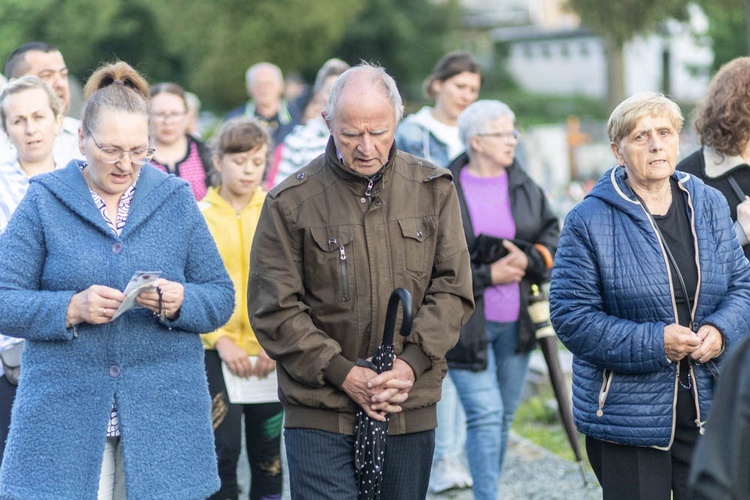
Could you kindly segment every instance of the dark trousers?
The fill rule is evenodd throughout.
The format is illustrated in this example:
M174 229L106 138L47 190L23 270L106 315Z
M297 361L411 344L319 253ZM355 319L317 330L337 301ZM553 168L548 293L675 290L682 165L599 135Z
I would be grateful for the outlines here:
M302 428L289 428L284 431L289 471L291 495L294 500L350 500L358 498L354 461L354 436ZM417 500L426 498L435 439L434 430L417 433L388 437L385 459L384 474L381 491L381 498L391 500Z
M214 424L214 434L221 488L211 499L236 499L239 495L236 472L241 450L242 418L244 414L246 446L251 472L251 484L249 498L253 500L267 500L280 498L282 487L282 476L280 450L281 433L283 422L283 411L281 403L245 404L230 404L227 395L222 372L220 358L216 350L206 350L205 361L210 393L212 398L212 417Z
M9 382L4 375L0 377L0 464L2 464L5 446L9 431L11 420L11 412L16 392L17 387Z
M681 388L678 393L674 442L670 450L664 451L651 448L615 444L588 437L586 439L586 449L591 465L603 489L603 500L631 500L636 499L651 500L668 499L680 500L689 498L688 483L688 476L692 454L700 432L695 424L696 412L694 400L689 391Z

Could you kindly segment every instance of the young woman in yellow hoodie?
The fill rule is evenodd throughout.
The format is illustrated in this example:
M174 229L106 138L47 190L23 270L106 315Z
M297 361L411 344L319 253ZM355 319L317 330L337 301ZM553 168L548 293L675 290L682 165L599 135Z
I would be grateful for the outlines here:
M225 122L213 142L214 181L220 187L211 187L199 204L236 290L236 308L228 323L214 332L202 336L205 352L205 362L212 402L212 414L221 488L212 498L237 498L239 494L236 471L241 449L241 422L244 413L246 442L251 471L250 499L268 499L280 497L282 485L280 443L283 417L282 406L278 401L248 404L230 404L222 368L222 362L233 375L243 378L254 376L263 379L274 375L275 362L268 357L253 333L248 316L247 297L250 251L257 223L266 194L260 186L266 164L268 148L268 135L263 125L255 119L239 118Z

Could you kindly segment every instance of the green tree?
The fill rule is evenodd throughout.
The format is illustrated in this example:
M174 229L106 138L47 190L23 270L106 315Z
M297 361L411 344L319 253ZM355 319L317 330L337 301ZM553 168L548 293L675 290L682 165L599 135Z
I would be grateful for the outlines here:
M750 31L750 0L722 0L718 2L714 0L701 0L699 4L709 19L708 36L712 41L714 54L713 69L717 70L723 64L737 57L744 56L750 53L748 32Z
M584 26L590 29L604 41L607 57L608 94L607 101L610 110L625 98L623 45L639 34L645 34L658 28L660 24L668 19L684 20L688 18L688 0L620 0L603 2L599 0L568 0L568 5L580 18Z
M457 1L451 0L440 2L425 0L370 0L367 6L348 26L338 46L337 53L350 63L356 63L362 60L379 63L394 77L406 94L417 94L414 90L419 88L418 83L424 79L436 62L446 51L455 47L455 35L460 25L460 9Z
M62 50L71 73L84 80L100 62L118 58L129 62L145 74L150 82L172 80L199 94L207 106L222 111L245 100L244 72L251 64L265 60L277 63L284 71L297 70L312 76L325 60L334 55L333 50L350 21L361 11L366 0L316 0L313 4L306 0L221 0L173 0L169 2L153 2L148 0L41 0L3 0L0 4L0 57L3 62L15 47L32 40L40 40L55 44Z
M211 106L223 110L239 104L247 98L244 81L245 70L256 62L269 61L279 65L284 72L295 70L312 76L327 58L337 55L333 50L345 28L360 11L365 0L316 0L313 4L307 0L214 0L209 2L194 0L175 0L168 2L153 2L138 0L149 5L156 15L158 30L170 34L165 40L165 51L179 55L185 76L185 84Z

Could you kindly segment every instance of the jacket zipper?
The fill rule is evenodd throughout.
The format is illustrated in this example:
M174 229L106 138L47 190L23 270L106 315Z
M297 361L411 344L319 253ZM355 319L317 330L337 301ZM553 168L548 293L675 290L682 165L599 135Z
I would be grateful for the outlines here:
M348 281L348 272L347 257L345 248L343 245L339 247L339 254L341 275L342 297L344 302L350 301L350 297Z
M602 417L604 414L604 407L608 394L613 378L614 372L607 369L604 369L602 377L603 377L602 384L598 397L598 409L596 413L597 417Z
M698 282L692 307L688 307L690 315L690 324L689 328L693 329L694 321L694 316L697 306L697 302L700 290L700 284L701 280L700 271L699 249L697 242L697 234L695 228L695 214L690 193L678 183L678 188L687 194L687 204L692 216L690 219L690 223L695 251L696 266L698 277ZM663 246L667 244L660 239L660 232L655 228L656 223L648 210L641 204L642 208L646 213L659 242L665 262L670 286L670 291L675 318L675 322L678 323L676 302L673 283L670 268L670 264ZM693 385L694 399L697 415L695 422L700 434L705 433L700 417L699 400L698 395L697 382L695 378L695 373L692 366L690 366L690 373L693 378ZM670 439L668 448L672 445L675 432L676 413L677 395L680 372L679 363L678 364L675 378L673 404L673 414ZM685 297L686 302L689 299Z
M690 366L690 375L692 376L693 380L692 388L694 397L693 399L694 401L696 412L696 416L695 423L699 431L700 436L705 434L704 422L702 422L699 402L698 395L698 382L696 377L696 373L692 364Z

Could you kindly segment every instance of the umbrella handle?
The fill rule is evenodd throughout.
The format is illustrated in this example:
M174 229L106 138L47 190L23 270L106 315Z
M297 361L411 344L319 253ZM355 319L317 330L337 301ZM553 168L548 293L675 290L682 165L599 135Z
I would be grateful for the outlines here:
M393 338L395 327L395 323L398 310L398 303L401 302L403 311L403 316L400 331L401 336L407 336L410 334L413 318L413 303L410 292L404 288L401 287L394 290L390 297L387 310L383 339L383 344L388 345L393 344Z

